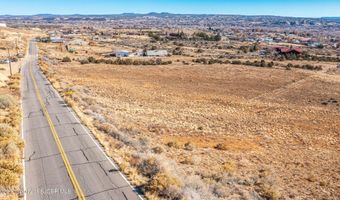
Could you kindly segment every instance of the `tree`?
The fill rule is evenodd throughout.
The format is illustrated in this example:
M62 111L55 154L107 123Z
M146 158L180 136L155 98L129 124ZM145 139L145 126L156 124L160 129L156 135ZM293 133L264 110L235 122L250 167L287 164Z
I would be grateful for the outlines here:
M217 35L213 36L213 40L216 41L220 41L222 38L220 34L218 33Z

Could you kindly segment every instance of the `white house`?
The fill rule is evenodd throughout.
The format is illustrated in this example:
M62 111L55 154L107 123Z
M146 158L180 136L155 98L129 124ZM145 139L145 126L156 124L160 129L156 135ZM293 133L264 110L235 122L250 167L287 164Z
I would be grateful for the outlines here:
M0 23L0 27L7 27L6 23Z
M59 37L52 37L50 38L52 43L63 43L64 41L64 39Z
M169 55L167 50L147 50L145 53L146 56L167 56Z

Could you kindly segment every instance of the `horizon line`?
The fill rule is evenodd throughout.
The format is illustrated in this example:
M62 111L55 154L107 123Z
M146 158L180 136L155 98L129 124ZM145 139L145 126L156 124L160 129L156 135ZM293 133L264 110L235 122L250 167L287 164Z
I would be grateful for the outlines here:
M229 14L223 13L225 14L220 14L214 13L216 14L208 13L181 13L161 12L151 12L143 13L129 12L125 12L123 13L107 13L103 14L85 13L79 14L81 13L65 14L46 13L28 14L0 14L0 16L33 16L46 15L65 16L72 16L77 15L84 16L89 15L96 16L115 15L119 15L130 14L139 15L158 14L162 14L181 15L219 15L224 16L252 16L254 17L259 16L263 16L282 17L301 18L311 18L315 19L326 18L340 18L340 16L321 16L317 17L305 16L286 16L280 15L260 14L251 15L243 14Z

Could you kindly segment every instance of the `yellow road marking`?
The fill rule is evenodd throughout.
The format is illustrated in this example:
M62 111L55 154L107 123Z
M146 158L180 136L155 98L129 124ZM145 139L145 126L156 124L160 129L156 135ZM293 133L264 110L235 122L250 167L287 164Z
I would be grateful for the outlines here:
M42 108L44 114L46 118L53 136L57 145L63 161L70 178L79 200L85 200L85 197L83 192L78 182L70 164L66 154L64 150L56 130L53 124L50 116L47 110L46 106L41 97L39 89L37 85L36 80L33 74L32 67L32 62L30 59L29 65L30 71L30 75L33 81L35 90L36 91L36 95Z

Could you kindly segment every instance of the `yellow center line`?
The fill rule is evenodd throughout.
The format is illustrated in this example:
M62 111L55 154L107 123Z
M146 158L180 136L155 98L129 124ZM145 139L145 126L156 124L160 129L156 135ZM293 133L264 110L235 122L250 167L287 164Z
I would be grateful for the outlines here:
M36 95L42 108L42 110L46 118L53 136L57 145L58 149L60 153L65 166L72 183L73 186L75 190L79 200L85 200L85 197L83 192L78 182L71 166L68 159L58 135L54 125L48 112L46 106L41 97L41 95L35 78L33 74L32 65L32 60L30 60L29 65L30 71L30 75L33 81L35 90L36 91Z

